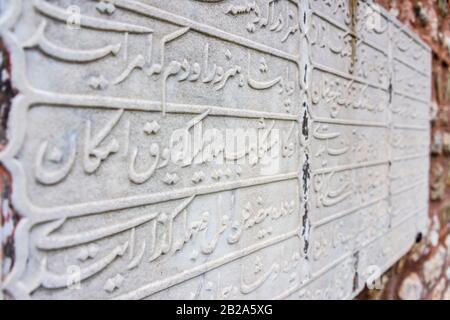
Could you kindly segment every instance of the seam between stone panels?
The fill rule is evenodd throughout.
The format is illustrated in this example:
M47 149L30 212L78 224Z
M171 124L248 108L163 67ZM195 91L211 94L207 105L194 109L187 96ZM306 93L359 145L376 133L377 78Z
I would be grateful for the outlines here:
M310 45L309 32L311 25L312 12L309 1L301 1L299 5L300 16L299 21L301 33L301 43L300 47L303 54L301 54L300 69L303 74L300 80L302 84L303 90L301 105L302 112L300 116L301 130L301 142L303 149L303 156L300 184L302 184L303 207L302 228L300 237L303 241L303 254L307 264L309 264L310 244L311 221L309 209L309 190L311 177L309 140L310 122L311 115L310 114L311 100L310 93L312 65L310 54Z
M312 85L312 75L314 68L311 55L311 48L309 36L309 32L311 25L313 12L310 5L311 0L297 2L299 1L290 1L299 5L299 23L301 27L301 37L300 52L299 56L289 55L285 60L294 59L299 68L299 83L301 87L301 107L301 111L296 119L289 119L298 122L300 129L299 135L300 141L299 151L300 163L300 168L286 175L280 175L278 179L298 179L300 206L303 204L304 207L300 209L298 214L303 218L301 230L297 228L286 235L290 237L299 236L303 241L304 245L302 254L308 267L310 267L310 254L312 250L310 244L311 234L316 226L311 224L310 207L310 197L311 176L313 172L311 169L312 154L310 146L312 138L310 134L315 121L320 122L323 120L314 117L311 111L312 105L311 93ZM371 164L374 165L389 164L388 177L392 169L392 163L397 160L393 158L393 151L391 146L393 130L397 128L393 123L391 108L393 101L394 90L393 85L393 70L392 29L394 25L389 19L389 48L388 52L389 78L389 88L383 91L389 91L389 101L386 106L387 110L387 123L371 123L372 126L383 128L388 131L388 160ZM350 258L353 259L353 295L357 293L362 284L358 282L361 278L359 272L360 256L361 250L381 237L391 232L394 227L391 225L385 233L367 243L359 244L352 251L345 254L334 261L330 264L316 272L311 272L312 278L303 283L299 284L295 289L288 289L294 292L319 278L325 272L335 266ZM38 92L31 88L27 87L28 83L25 83L26 93L30 99L17 101L18 107L23 107L35 103L40 100L50 99L53 97ZM31 220L25 218L21 229L22 235L29 233L29 223L39 221L30 216ZM12 170L17 169L17 165L13 160L12 153L16 152L15 148L14 151L8 153L7 159ZM365 126L370 123L359 121L344 121L339 124L351 124L357 126ZM348 165L341 168L343 170L356 167L355 165ZM258 181L264 185L265 180L249 180L248 183ZM401 219L412 219L416 212ZM27 213L30 208L23 204L22 209ZM117 0L121 3L132 3L137 5L136 2ZM215 268L214 262L206 265L211 267L210 271ZM391 197L389 196L388 210L391 210ZM368 166L370 163L363 163L358 166ZM243 255L250 252L244 250L240 253ZM338 73L337 76L342 77L349 77ZM25 247L27 245L26 241L21 237ZM259 250L257 246L250 246L255 250ZM414 127L410 127L411 131L419 129ZM17 72L22 72L19 65ZM44 212L45 208L41 208L40 212ZM260 45L259 48L265 49L265 47ZM352 4L356 0L350 0ZM352 74L349 78L355 78ZM46 217L54 217L51 214ZM323 219L321 223L327 223ZM402 224L398 222L394 226ZM16 171L17 176L21 174ZM355 79L356 82L362 79ZM220 113L220 109L215 110ZM17 198L18 201L23 198ZM385 198L376 201L381 201ZM75 211L79 209L74 208Z

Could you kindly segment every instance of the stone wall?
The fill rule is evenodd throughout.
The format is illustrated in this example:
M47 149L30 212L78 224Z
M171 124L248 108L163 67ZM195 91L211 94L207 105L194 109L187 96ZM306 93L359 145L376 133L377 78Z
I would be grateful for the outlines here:
M447 76L444 71L448 68L448 53L446 42L450 48L450 41L446 41L444 37L435 32L435 37L424 38L438 54L435 58L435 70L436 86L434 93L434 100L440 111L435 121L435 132L442 133L436 135L433 151L437 155L433 158L432 185L431 196L434 202L431 207L434 219L427 236L422 238L419 234L417 240L419 244L415 249L385 276L384 290L364 293L359 297L363 299L380 297L389 298L426 298L432 295L441 297L446 288L444 265L447 254L447 249L444 245L446 232L444 228L450 209L446 210L445 200L450 198L446 198L445 188L450 179L446 174L450 159L446 159L446 155L450 153L450 136L444 133L446 125L450 120L445 118L448 114L446 109L447 91L450 95L450 80L447 86ZM7 275L15 261L15 245L13 241L16 228L20 218L11 205L11 178L4 168L0 168L0 190L2 194L1 200L2 250L0 258L2 262L2 275ZM5 137L6 123L10 107L10 102L15 93L9 81L10 73L9 53L2 45L2 72L0 80L1 86L0 96L1 110L0 143L4 146L7 142ZM440 16L434 11L428 11L426 3L416 8L408 3L404 8L399 8L399 18L414 28L422 30L427 35L435 31L437 25L432 22ZM355 254L345 261L345 274L351 276L349 282L354 286L349 288L350 293L357 292L358 283L353 280L358 278L358 267L359 255ZM117 277L106 279L106 291L114 291L123 280L118 273ZM94 257L96 250L94 246L88 246L83 254L86 261ZM263 58L260 69L261 73L267 73L266 63ZM91 87L98 89L103 85L100 80L96 83L90 83ZM165 184L173 186L175 177L169 175L169 181ZM159 124L157 129L149 127L148 134L152 134L160 129ZM231 60L230 52L225 51L224 59ZM356 1L349 0L349 7L354 9ZM100 12L107 14L111 8L103 7ZM405 234L415 232L409 226ZM182 28L176 38L187 31ZM130 241L135 239L134 230L130 236ZM356 48L348 56L354 58ZM247 28L248 33L254 33L253 29ZM112 251L121 251L120 246ZM309 175L309 170L305 171L303 175ZM328 285L328 281L324 281L324 287ZM355 24L352 20L351 25L355 29ZM257 200L260 205L263 198ZM298 30L293 29L294 36ZM390 7L391 3L383 5ZM356 41L351 41L353 47ZM301 118L299 123L305 123ZM306 120L306 127L308 132L308 124ZM271 197L275 192L269 192ZM353 273L346 272L351 269ZM361 286L365 281L360 281Z
M430 178L430 216L431 220L428 234L415 245L409 254L398 263L383 277L384 289L380 291L365 291L358 298L363 299L450 299L450 235L449 231L450 215L450 122L450 54L450 12L448 0L409 0L405 1L387 0L379 0L378 2L419 35L433 49L433 100L431 112L433 119Z

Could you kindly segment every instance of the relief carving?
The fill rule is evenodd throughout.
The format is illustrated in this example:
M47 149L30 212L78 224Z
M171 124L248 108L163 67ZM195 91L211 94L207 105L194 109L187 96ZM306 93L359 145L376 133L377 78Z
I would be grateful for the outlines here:
M2 285L7 294L16 299L305 299L320 298L351 299L362 289L371 265L386 270L409 248L427 211L427 172L415 169L426 164L429 145L430 50L371 1L360 1L352 11L347 1L311 0L206 0L166 1L118 0L112 1L10 0L0 18L0 34L12 56L12 77L18 91L8 123L10 145L0 153L0 159L13 176L13 206L22 216L15 237L17 260ZM447 142L435 140L437 153ZM441 191L440 183L430 196Z

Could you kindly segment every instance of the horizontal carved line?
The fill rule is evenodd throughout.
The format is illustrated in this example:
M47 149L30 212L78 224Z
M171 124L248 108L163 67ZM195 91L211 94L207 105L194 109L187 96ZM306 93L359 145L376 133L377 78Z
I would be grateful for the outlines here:
M67 95L40 91L33 104L67 105L76 108L93 108L120 109L136 111L161 112L162 103L157 101L151 101L131 99L88 96L76 95ZM293 121L299 121L299 115L291 115L283 113L276 113L252 110L248 109L235 109L217 106L199 105L172 103L167 103L167 113L176 113L201 114L210 109L209 116L219 116L234 117L258 119L263 118L267 119Z
M273 183L275 182L291 180L298 180L299 176L297 172L248 179L204 186L200 186L151 194L128 197L73 205L49 208L33 208L39 212L34 215L33 222L37 223L40 222L72 217L76 217L110 211L136 207L187 198L193 196L197 196L244 188Z
M393 125L394 129L412 130L415 131L428 131L430 128L430 126L424 126L406 125L397 125L395 124Z
M417 187L423 185L427 185L428 183L427 179L423 179L411 185L409 185L405 187L398 190L392 191L390 191L390 195L395 196L399 195L416 188Z
M314 175L327 173L332 172L337 172L366 167L371 167L385 165L389 164L389 160L380 160L382 161L363 162L365 163L355 164L351 164L333 167L329 168L324 168L311 171Z
M351 214L360 210L364 208L366 208L378 203L384 200L387 200L388 196L389 195L385 195L385 196L380 197L371 201L358 206L355 206L351 208L326 218L320 220L316 222L312 222L311 226L314 230L324 225Z
M81 16L80 21L81 26L85 27L104 31L121 32L128 32L133 33L144 34L153 33L153 30L145 27L124 23L101 19L93 17L85 16ZM58 7L43 0L33 0L33 4L36 9L43 14L56 20L65 23L67 23L71 17L71 13L70 13L65 9Z
M392 92L395 94L400 95L407 98L421 102L425 104L429 104L430 101L425 99L420 98L415 96L409 95L411 94L406 93L401 90L396 89Z
M295 230L279 236L259 244L253 245L239 251L226 255L221 258L204 264L183 272L177 275L145 285L138 289L114 298L117 300L142 299L158 292L196 277L229 263L249 255L255 252L287 240L298 235L300 228L295 229Z
M427 210L427 207L423 207L407 215L398 221L394 224L392 224L391 229L394 229L404 224L409 220L413 218L421 212Z
M388 89L387 87L383 87L379 85L373 83L362 78L350 75L340 71L332 69L332 68L313 62L312 65L313 65L313 69L317 69L339 77L344 78L348 80L352 80L358 83L367 85L368 86L376 89L381 90L387 93Z
M410 64L410 63L403 60L398 57L394 56L394 59L403 64L414 71L415 71L426 77L430 76L425 72L416 68L416 67Z
M203 24L195 21L160 9L153 6L130 0L115 0L114 3L117 7L133 12L140 15L154 18L173 24L189 28L200 33L233 43L239 45L291 61L298 64L299 60L299 56L293 55L288 53L256 42L243 37L228 33L220 29Z
M426 158L427 161L430 153L424 153L422 154L416 154L408 156L402 157L398 157L393 159L392 162L399 162L407 160L417 159L422 158Z
M356 126L373 127L377 127L384 128L388 129L389 125L387 123L379 122L363 121L357 120L335 119L321 117L317 117L313 116L313 122L318 122L323 123L334 124L351 125Z

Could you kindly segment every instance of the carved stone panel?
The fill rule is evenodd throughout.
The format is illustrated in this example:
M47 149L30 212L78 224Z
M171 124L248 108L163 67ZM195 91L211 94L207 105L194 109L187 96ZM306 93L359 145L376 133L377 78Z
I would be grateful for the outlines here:
M0 159L13 176L13 205L21 217L15 236L15 265L2 284L8 296L19 299L271 299L352 298L362 289L374 266L384 271L405 252L426 223L429 133L428 104L430 97L430 50L408 31L371 2L312 0L175 0L6 0L0 21L1 36L11 54L13 86L17 89L9 121L9 145L0 154Z

